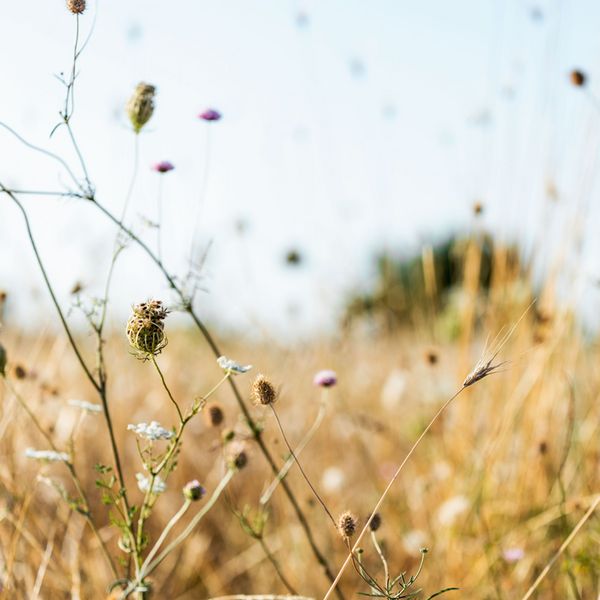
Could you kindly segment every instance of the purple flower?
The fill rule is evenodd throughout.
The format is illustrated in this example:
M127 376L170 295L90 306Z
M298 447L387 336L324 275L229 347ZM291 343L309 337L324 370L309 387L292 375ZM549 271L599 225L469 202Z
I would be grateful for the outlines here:
M320 370L314 377L313 381L314 385L322 387L330 387L334 386L337 382L337 375L335 371L331 370Z
M161 161L152 165L152 170L153 170L159 173L165 173L170 171L174 169L174 165L170 162L165 160L166 161Z
M511 563L517 562L523 558L524 558L525 553L523 549L518 547L507 548L507 549L503 551L502 555L505 561Z
M185 498L191 501L196 501L201 499L205 495L206 491L204 487L200 484L198 480L192 480L185 485L183 489L183 494Z
M210 108L205 110L198 115L198 119L199 118L206 121L219 121L222 117L221 113L214 109Z

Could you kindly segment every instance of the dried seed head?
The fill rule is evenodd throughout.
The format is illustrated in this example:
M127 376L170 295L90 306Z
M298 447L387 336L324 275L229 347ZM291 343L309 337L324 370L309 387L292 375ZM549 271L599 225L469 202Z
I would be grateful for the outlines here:
M247 465L248 460L245 443L241 442L232 442L228 448L226 463L229 468L233 470L239 470L243 468Z
M252 391L253 398L256 404L267 405L273 404L276 400L277 396L277 391L271 382L263 375L259 374L254 381Z
M580 87L584 86L586 82L586 75L581 71L576 69L570 72L570 77L571 83L575 86Z
M221 407L218 403L212 403L207 405L205 409L205 418L208 425L212 427L217 427L221 425L224 421L225 416L223 411Z
M357 526L357 519L351 512L347 511L340 515L338 522L338 529L343 538L350 539L355 534Z
M85 11L86 7L86 0L67 0L66 5L69 11L74 14L81 14Z
M135 90L127 105L127 112L134 129L135 133L139 133L144 125L148 122L152 115L154 110L154 106L155 86L142 82L137 85Z
M159 300L154 300L142 303L133 307L133 313L127 324L126 333L131 346L137 350L145 359L150 355L156 355L160 353L167 343L164 331L164 320L168 313Z
M196 479L187 483L183 488L183 494L185 498L192 501L196 501L201 499L205 495L206 491L204 487Z
M0 343L0 376L5 377L6 375L7 354L5 349Z
M381 513L375 513L372 518L369 524L370 529L374 532L376 531L380 528L382 520L380 514Z
M25 368L22 365L18 364L16 364L13 371L15 377L20 380L24 379L27 377L27 373Z

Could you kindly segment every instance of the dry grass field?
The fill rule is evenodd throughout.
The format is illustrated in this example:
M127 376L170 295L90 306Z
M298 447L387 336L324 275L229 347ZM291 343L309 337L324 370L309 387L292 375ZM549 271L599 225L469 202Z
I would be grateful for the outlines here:
M429 548L418 583L425 597L445 587L460 587L447 595L468 598L521 598L598 496L599 358L596 340L585 337L570 311L555 306L551 286L538 291L536 304L529 306L534 293L525 277L509 276L497 251L490 290L481 290L466 267L454 314L456 335L452 341L438 331L442 316L423 309L419 317L392 332L356 327L333 338L286 346L275 340L223 340L223 353L255 367L235 379L278 466L290 456L269 406L251 406L251 383L258 372L266 374L280 392L275 406L291 446L296 448L324 405L324 418L298 459L333 516L350 509L363 524L402 459L439 407L460 388L465 377L497 335L513 330L494 363L508 361L497 371L464 389L434 424L400 474L380 510L382 522L376 534L394 574L416 572L422 547ZM113 578L83 517L70 509L56 488L63 485L68 497L76 495L63 464L36 462L25 457L26 448L49 448L16 397L20 397L59 449L70 452L109 552L118 557L118 530L111 528L95 482L94 463L110 463L110 445L101 414L86 414L68 403L73 399L97 402L64 335L32 335L6 330L2 342L8 352L7 383L1 395L1 538L4 597L103 597ZM228 435L248 442L248 465L236 473L229 487L189 540L163 562L150 579L155 598L205 598L236 594L296 593L317 599L330 587L280 486L264 506L259 500L273 477L228 386L221 386L209 400L223 409L224 421L211 424L207 405L190 423L175 470L149 519L150 538L156 538L182 503L181 487L190 479L199 479L210 494L223 476ZM139 505L142 496L134 483L141 468L134 435L126 425L155 419L169 428L178 418L150 362L136 360L124 334L112 332L106 342L109 404L131 501ZM168 329L169 344L157 358L174 397L183 407L215 385L223 376L204 340L192 329ZM536 592L539 599L594 598L598 595L598 524L592 516L558 558ZM287 479L319 548L336 573L347 554L347 547L294 464ZM371 590L351 567L340 581L344 598ZM381 578L383 571L369 533L361 543L367 571ZM323 367L336 370L338 384L327 389L313 386L313 375ZM266 516L262 534L251 536L241 514L252 526ZM187 514L173 531L184 528ZM80 340L87 352L90 339Z

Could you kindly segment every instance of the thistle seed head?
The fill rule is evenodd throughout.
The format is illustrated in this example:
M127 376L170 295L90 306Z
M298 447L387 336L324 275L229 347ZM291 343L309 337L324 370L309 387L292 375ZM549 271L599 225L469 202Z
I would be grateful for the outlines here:
M276 400L277 396L277 391L271 382L263 375L259 374L253 382L252 393L253 398L256 404L267 405L273 404Z
M347 512L342 513L338 519L338 524L337 526L341 536L345 539L349 539L354 536L357 526L357 518L349 511L345 511Z
M141 81L137 86L127 105L127 112L136 134L140 132L142 128L150 119L154 110L154 105L155 87Z
M140 353L145 358L151 355L158 355L166 345L167 341L164 331L164 320L169 312L163 306L161 300L152 300L134 306L132 315L127 324L126 332L130 345Z
M66 5L68 9L71 13L76 14L76 15L81 14L85 11L86 7L86 0L67 0Z

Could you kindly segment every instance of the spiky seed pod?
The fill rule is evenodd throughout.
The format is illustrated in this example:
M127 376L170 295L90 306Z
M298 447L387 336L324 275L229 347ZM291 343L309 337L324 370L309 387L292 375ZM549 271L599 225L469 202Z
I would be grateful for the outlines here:
M140 132L142 128L150 119L154 110L154 98L156 90L154 86L141 81L136 87L134 93L128 102L127 107L127 112L136 134Z
M5 348L0 344L0 376L5 377L6 373L7 355Z
M351 512L347 511L340 515L338 522L338 529L341 536L345 539L350 539L355 534L357 526L357 519Z
M164 331L164 320L168 313L159 300L153 300L148 302L142 303L133 307L133 313L127 324L126 333L131 346L141 353L146 358L150 355L158 355L166 345L167 341Z
M246 446L241 442L232 442L229 447L227 455L227 465L230 469L235 470L239 470L243 468L247 465L248 459L246 450Z
M220 405L216 403L212 403L207 405L205 409L205 416L207 424L212 427L217 427L221 425L224 421L225 417L224 413Z
M81 14L85 11L86 7L86 0L67 0L66 4L68 9L72 13L77 15Z
M374 532L378 530L380 528L382 520L381 517L380 513L375 513L372 518L369 524L369 526L370 530Z
M586 75L581 71L576 69L576 70L571 71L570 76L571 83L575 86L580 87L584 86L586 82Z
M276 400L277 396L277 391L271 382L263 375L259 374L254 380L252 388L252 395L256 404L267 405L273 404Z

